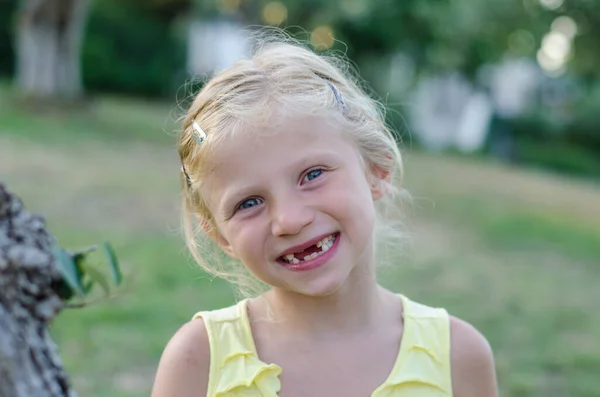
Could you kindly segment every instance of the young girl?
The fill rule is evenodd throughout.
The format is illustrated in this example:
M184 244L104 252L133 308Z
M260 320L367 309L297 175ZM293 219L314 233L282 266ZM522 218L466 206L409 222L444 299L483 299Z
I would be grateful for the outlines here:
M210 80L198 94L188 112L179 141L184 195L184 224L189 247L200 264L209 272L247 286L246 273L268 286L266 293L220 310L200 312L177 332L164 351L155 380L153 397L246 396L259 397L367 397L416 396L497 397L493 358L488 342L470 325L447 314L445 310L428 307L380 287L376 280L376 232L382 229L387 237L395 235L383 227L392 219L402 172L399 150L375 102L332 60L323 58L295 43L271 41L263 43L251 58L240 61ZM206 242L218 247L239 266L228 269L218 255L207 258Z

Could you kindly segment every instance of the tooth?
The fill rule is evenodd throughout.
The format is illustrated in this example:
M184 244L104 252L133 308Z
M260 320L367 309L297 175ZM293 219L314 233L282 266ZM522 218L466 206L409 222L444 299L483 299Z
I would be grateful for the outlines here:
M291 262L293 264L298 264L300 263L300 259L299 261L298 259L294 257Z
M305 256L304 258L305 262L307 260L311 260L317 257L317 253L312 253L312 254Z
M292 254L288 254L284 256L285 259L289 262L290 262L294 259L294 255Z
M323 242L324 241L320 241L316 243L316 246L320 248L322 246Z

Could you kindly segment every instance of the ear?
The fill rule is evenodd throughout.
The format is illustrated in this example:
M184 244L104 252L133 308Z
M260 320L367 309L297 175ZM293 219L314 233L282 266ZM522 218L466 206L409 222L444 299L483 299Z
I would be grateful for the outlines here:
M379 166L373 165L370 168L370 181L371 193L374 201L375 201L383 197L387 192L387 186L391 183L392 179L392 172Z
M199 218L198 220L201 227L205 234L210 238L229 256L237 260L237 258L231 245L227 239L219 232L215 226L210 223L207 219Z

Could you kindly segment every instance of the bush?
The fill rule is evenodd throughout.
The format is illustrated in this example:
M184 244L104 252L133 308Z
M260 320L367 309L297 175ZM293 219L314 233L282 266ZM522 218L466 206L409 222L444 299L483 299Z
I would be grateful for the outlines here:
M569 141L580 145L590 150L593 150L600 158L600 80L590 87L586 94L576 103L574 111L575 115L573 122L568 126L567 133Z
M171 18L163 20L134 2L124 2L117 0L102 0L95 3L90 15L82 54L84 83L88 91L97 92L111 92L133 94L147 96L162 96L173 93L183 82L185 63L185 40L176 36Z
M7 1L0 1L0 76L12 76L14 72L14 61L15 63L14 44L14 17L17 6L17 0L9 0Z
M511 122L517 159L524 163L537 165L566 173L590 176L597 178L600 174L600 83L599 82L574 102L570 119L560 123L555 120L551 111L547 109L539 109L535 112Z

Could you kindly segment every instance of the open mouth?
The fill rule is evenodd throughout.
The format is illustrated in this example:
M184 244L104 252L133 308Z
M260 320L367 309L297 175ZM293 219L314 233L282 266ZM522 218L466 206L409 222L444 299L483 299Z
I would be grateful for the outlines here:
M328 236L319 241L315 244L301 251L296 252L287 254L278 258L278 260L284 263L296 265L297 264L314 259L324 254L332 248L339 233L335 233Z

